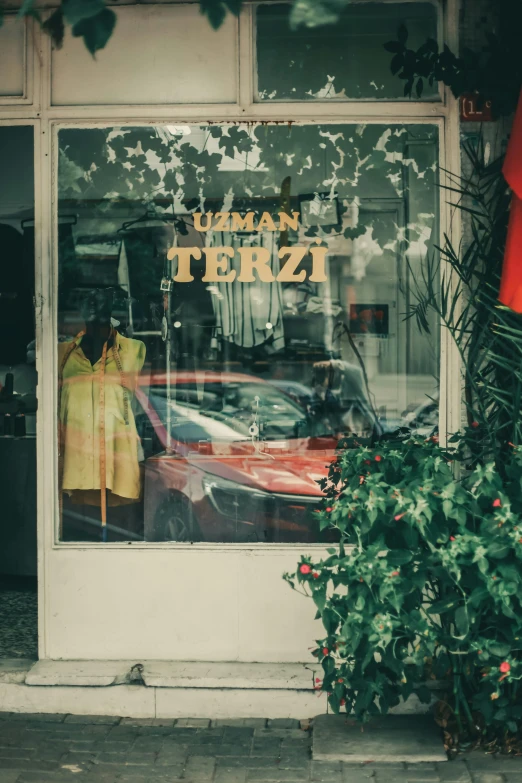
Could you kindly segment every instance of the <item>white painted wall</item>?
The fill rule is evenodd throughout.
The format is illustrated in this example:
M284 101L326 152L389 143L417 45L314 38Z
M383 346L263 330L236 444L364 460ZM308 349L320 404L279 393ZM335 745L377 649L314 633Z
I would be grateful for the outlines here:
M280 577L285 570L294 570L301 549L271 551L264 547L258 551L211 548L134 549L134 545L116 549L101 546L96 549L56 549L49 553L46 568L48 587L45 622L47 642L47 657L54 659L137 659L313 662L309 647L325 632L313 619L315 612L313 603L292 590Z

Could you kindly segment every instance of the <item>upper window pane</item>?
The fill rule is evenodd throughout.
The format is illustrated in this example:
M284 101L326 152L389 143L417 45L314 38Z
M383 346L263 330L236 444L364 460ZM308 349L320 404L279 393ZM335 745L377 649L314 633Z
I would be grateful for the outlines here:
M416 49L429 38L438 39L438 12L434 2L357 2L347 6L337 24L310 29L302 27L296 30L290 30L289 19L291 5L287 3L262 5L257 8L257 30L258 100L302 100L391 99L403 99L404 82L390 71L391 54L383 48L385 43L396 38L397 30L402 24L408 29L408 46ZM422 99L438 99L437 83L430 86L426 82Z

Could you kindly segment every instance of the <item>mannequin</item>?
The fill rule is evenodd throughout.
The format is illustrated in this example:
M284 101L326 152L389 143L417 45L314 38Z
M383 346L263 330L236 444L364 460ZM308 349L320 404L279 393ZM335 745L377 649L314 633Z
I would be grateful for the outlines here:
M145 347L142 342L121 336L110 323L115 290L107 288L87 291L80 308L86 326L72 342L59 343L59 466L60 488L75 503L101 506L102 539L106 540L106 506L137 502L141 493L137 433L131 404L138 377L145 359Z
M95 365L102 357L103 347L111 335L112 330L110 322L114 299L114 291L111 287L106 289L93 289L86 294L82 302L81 313L85 323L85 333L81 342L81 349L91 365Z

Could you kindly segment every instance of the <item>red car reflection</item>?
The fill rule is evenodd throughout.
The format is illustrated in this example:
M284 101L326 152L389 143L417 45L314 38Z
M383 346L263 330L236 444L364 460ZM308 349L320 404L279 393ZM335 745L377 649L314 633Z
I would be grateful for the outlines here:
M141 408L136 421L146 457L144 469L144 538L150 541L198 541L231 542L245 541L296 542L331 540L331 533L320 533L315 515L321 495L318 481L326 475L335 450L336 438L311 431L307 412L286 394L268 382L246 374L178 371L172 374L169 388L164 374L141 379L136 396Z

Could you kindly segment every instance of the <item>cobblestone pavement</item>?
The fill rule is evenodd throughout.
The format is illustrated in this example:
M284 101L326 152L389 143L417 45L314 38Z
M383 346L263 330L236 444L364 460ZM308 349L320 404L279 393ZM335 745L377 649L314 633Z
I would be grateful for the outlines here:
M304 783L494 783L522 783L522 759L494 758L477 752L457 761L435 764L375 764L355 765L311 761L311 732L297 721L273 720L208 721L199 719L167 720L142 720L89 716L0 714L0 783L164 783Z
M0 576L0 658L37 658L38 641L37 636L37 587L36 578Z

